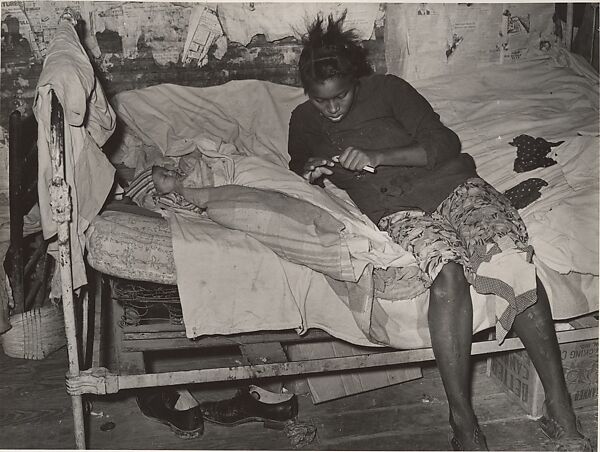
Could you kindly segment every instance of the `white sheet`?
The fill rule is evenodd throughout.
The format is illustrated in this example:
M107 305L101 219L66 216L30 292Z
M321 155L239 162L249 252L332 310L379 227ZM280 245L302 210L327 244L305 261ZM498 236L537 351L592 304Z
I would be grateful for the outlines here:
M464 151L474 156L478 173L500 191L504 191L533 176L547 181L549 185L541 189L542 196L519 212L527 227L539 267L543 264L543 271L538 272L548 291L562 296L549 295L555 317L563 319L598 309L598 220L599 192L598 188L599 110L599 76L588 69L577 56L561 52L554 58L544 58L515 65L497 67L468 76L442 77L416 82L415 85L440 113L444 122L460 135ZM556 159L559 164L523 173L515 173L512 168L517 149L508 143L521 134L544 138L549 141L565 141L548 156ZM566 298L564 278L557 275L586 274L596 279L594 284L580 275L572 277L582 283L577 290L571 283L572 295ZM584 310L579 289L585 294L588 305ZM571 304L570 297L580 300Z

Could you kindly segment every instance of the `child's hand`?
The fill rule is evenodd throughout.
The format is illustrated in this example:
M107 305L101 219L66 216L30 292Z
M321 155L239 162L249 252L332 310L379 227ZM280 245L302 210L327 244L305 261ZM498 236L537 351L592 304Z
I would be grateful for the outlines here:
M189 175L192 174L195 169L195 165L198 161L197 159L191 156L183 156L179 161L179 166L178 164L179 172L185 175Z
M342 167L352 171L361 171L367 167L375 168L379 165L374 151L368 151L348 146L339 156L339 162Z
M157 166L153 166L152 171L152 178L156 189L159 194L167 194L177 190L181 185L182 176L176 171L167 169L163 167Z
M320 178L324 176L333 174L333 171L329 167L334 166L334 162L328 158L319 157L315 157L308 160L304 166L303 177L311 183L313 183Z

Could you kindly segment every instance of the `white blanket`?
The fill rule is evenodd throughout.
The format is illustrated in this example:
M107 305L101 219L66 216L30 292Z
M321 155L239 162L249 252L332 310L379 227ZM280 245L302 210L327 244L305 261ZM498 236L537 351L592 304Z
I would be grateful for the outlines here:
M558 67L552 59L540 59L513 67L503 66L481 72L477 76L435 79L416 83L416 87L438 108L445 123L460 135L464 151L474 156L478 173L500 191L504 191L529 178L540 178L548 182L548 186L541 189L542 197L520 211L529 232L537 257L551 268L561 273L577 272L598 275L598 162L597 155L599 147L598 77L587 72L579 74L569 68ZM512 169L517 149L508 143L520 133L553 141L565 141L548 156L557 159L557 165L517 174Z

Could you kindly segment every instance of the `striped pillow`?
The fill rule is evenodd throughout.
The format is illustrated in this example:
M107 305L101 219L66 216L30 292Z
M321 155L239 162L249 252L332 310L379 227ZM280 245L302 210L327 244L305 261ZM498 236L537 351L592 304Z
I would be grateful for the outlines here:
M282 258L294 263L300 264L338 280L347 281L357 281L360 275L355 271L350 253L343 234L344 224L322 208L303 200L292 197L279 192L235 185L218 187L222 191L220 199L208 202L206 212L209 218L223 226L245 232L265 245Z

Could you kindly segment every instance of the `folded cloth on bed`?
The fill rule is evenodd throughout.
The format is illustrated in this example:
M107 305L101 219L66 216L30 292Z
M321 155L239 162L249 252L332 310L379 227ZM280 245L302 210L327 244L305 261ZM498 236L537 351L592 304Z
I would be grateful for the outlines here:
M600 202L598 152L600 145L600 138L596 136L576 136L568 138L552 152L551 156L559 163L555 166L543 170L546 174L544 178L550 186L541 188L543 195L530 206L523 209L522 214L530 235L530 242L534 247L538 256L545 264L559 272L566 274L574 272L597 275L599 267L598 252L599 248L598 233L598 223Z
M222 199L207 202L206 212L213 221L228 228L242 231L259 241L281 257L291 262L301 264L339 280L356 281L360 275L355 274L348 246L342 235L344 224L326 211L306 201L294 198L278 192L233 185L219 187L225 192Z
M85 243L84 233L90 222L101 209L113 184L115 170L100 148L114 132L116 116L94 74L90 61L76 34L74 27L68 21L61 21L49 48L37 86L33 109L38 122L38 190L42 228L46 240L56 234L57 227L52 218L49 189L52 173L50 154L50 127L51 91L55 93L63 108L65 120L65 178L70 187L72 210L72 221L70 225L73 283L75 288L87 283L83 258Z

